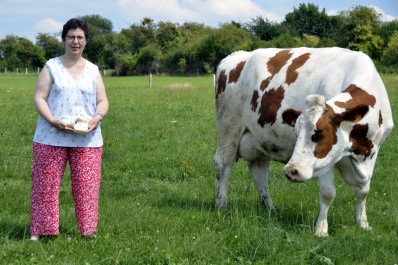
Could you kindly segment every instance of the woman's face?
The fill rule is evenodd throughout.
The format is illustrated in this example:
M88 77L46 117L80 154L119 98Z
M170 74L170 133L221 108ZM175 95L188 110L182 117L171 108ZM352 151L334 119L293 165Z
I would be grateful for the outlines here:
M84 31L82 29L79 28L75 29L70 29L65 37L65 45L66 53L69 53L77 55L81 55L85 47L87 42Z

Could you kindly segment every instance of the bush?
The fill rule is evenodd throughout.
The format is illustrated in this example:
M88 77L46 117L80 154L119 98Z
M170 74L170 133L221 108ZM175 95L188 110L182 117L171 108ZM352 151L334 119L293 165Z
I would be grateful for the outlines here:
M382 57L382 61L385 65L390 66L394 66L398 67L398 31L395 31L391 37L387 47L384 51Z

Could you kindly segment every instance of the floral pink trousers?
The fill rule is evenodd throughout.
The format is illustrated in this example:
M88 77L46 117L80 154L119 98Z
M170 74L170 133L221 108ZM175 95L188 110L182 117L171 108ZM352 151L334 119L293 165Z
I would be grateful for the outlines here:
M33 157L32 180L30 230L30 234L45 235L59 235L59 197L61 182L68 160L70 166L72 187L72 191L75 207L75 212L78 224L78 228L82 236L89 236L95 232L97 228L98 218L98 205L101 174L102 146L98 148L62 147L50 146L37 143L33 143Z

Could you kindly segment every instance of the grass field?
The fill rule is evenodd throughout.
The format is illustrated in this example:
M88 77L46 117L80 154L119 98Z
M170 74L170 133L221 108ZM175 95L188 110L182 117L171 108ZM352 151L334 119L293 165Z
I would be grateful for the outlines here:
M100 219L97 242L89 242L81 239L76 227L69 175L64 176L61 194L61 233L59 237L45 238L38 242L29 242L29 214L31 155L32 140L37 118L32 101L36 75L0 75L0 203L0 264L329 264L398 264L398 192L397 155L398 135L395 129L382 148L374 174L367 206L368 215L373 231L364 231L356 227L354 222L355 202L354 194L340 178L336 178L337 197L329 212L330 237L322 239L315 237L313 228L319 207L317 179L301 184L288 182L282 173L282 164L274 163L271 169L270 190L279 214L270 213L259 206L256 191L244 162L239 161L234 169L229 192L229 211L225 213L214 210L215 177L212 159L216 148L216 137L213 81L212 77L153 77L153 88L149 90L147 77L130 77L104 78L111 107L102 125L105 140L100 203ZM387 75L383 77L388 90L395 117L398 117L398 75Z

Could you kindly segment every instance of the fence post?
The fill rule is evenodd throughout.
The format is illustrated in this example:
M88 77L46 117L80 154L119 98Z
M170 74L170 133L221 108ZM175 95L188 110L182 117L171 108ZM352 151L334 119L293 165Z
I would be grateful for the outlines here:
M7 67L5 67L5 68L4 71L5 69L5 74L7 74Z
M25 73L27 76L28 72L28 68L25 68Z
M149 88L152 88L152 74L149 74Z

